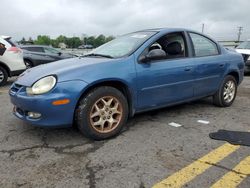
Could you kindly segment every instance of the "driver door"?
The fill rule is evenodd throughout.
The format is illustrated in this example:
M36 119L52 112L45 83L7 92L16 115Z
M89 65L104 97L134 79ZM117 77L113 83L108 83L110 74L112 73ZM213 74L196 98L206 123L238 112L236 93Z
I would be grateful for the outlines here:
M162 36L166 39L159 41L155 42L160 45L163 51L164 45L168 45L169 43L177 41L182 45L183 55L179 56L168 57L164 59L154 60L150 60L145 63L140 62L136 63L137 77L138 105L138 109L153 108L160 106L164 106L176 103L187 100L193 97L193 87L194 77L193 70L194 70L192 58L188 58L187 47L185 37L183 33L171 33L166 36ZM152 46L149 46L146 50L152 49Z

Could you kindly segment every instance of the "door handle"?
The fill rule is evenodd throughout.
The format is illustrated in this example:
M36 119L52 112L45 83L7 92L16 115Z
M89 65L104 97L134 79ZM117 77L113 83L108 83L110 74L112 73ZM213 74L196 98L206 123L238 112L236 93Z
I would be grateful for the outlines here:
M219 64L219 67L224 67L225 64Z
M187 71L191 71L192 69L192 67L185 67L185 69L183 70Z

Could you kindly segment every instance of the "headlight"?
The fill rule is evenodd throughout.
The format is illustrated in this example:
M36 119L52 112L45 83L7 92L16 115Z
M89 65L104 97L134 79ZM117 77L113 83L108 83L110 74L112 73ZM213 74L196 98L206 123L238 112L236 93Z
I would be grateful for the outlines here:
M26 90L27 94L33 95L37 95L46 93L48 92L55 86L56 82L56 78L53 76L49 76L45 77L41 79L34 83L32 87L27 87Z

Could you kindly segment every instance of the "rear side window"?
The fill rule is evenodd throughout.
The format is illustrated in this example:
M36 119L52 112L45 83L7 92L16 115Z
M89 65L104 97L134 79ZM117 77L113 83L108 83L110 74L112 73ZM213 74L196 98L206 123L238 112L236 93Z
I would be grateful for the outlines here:
M44 53L44 51L42 47L24 47L22 48L28 51L35 52L39 52Z
M195 55L197 57L207 56L218 55L219 53L217 45L211 40L201 35L194 33L189 33L193 43Z

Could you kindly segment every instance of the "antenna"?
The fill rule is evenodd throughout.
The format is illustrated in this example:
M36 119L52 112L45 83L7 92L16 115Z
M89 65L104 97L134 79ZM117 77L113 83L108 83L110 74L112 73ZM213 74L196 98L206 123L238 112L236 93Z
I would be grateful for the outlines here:
M202 33L204 33L204 29L205 25L206 24L202 23Z

